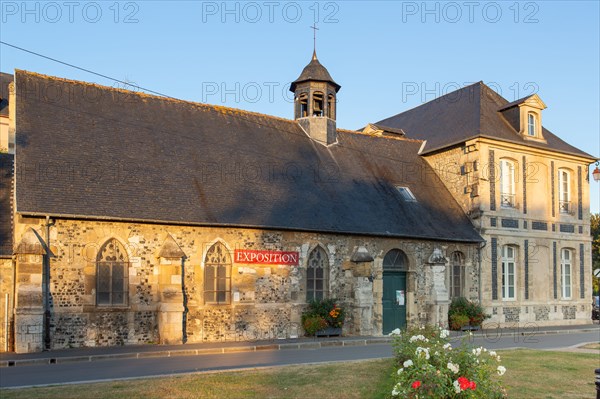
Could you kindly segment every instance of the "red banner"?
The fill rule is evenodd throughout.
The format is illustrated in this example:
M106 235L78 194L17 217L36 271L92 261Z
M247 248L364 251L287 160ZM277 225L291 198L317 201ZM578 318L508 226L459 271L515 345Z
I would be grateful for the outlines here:
M236 250L234 252L235 263L252 264L268 264L291 265L298 265L299 259L299 253L297 252L274 251L266 250Z

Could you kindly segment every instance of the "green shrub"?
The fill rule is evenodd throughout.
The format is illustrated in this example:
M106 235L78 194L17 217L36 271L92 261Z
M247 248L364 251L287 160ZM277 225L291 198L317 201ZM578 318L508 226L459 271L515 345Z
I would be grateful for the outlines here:
M343 307L339 305L337 300L333 298L328 299L316 300L310 301L307 308L303 313L302 318L302 324L307 335L313 335L318 331L328 327L339 328L343 326L345 318L345 311ZM322 328L315 328L319 326Z
M393 344L397 369L393 375L395 384L390 396L395 399L452 399L457 398L499 399L506 397L506 393L501 384L499 377L506 373L506 368L500 365L500 357L493 351L488 351L484 347L474 348L468 344L468 336L459 346L453 346L449 341L449 331L434 327L427 326L419 328L412 328L405 331L396 330L390 335L395 335Z
M452 314L449 319L450 329L455 330L461 330L464 326L468 325L470 321L468 316L461 314Z
M486 314L482 306L463 297L453 298L449 308L448 317L451 329L457 330L468 324L472 326L480 326L484 320L490 317L490 315ZM468 322L461 325L464 320L465 316Z

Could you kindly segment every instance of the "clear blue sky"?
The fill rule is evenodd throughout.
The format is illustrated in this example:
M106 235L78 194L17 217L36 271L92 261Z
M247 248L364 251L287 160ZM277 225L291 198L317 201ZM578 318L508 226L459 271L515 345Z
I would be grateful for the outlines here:
M311 58L314 32L308 26L318 23L317 50L319 58L342 88L339 94L338 127L355 129L413 107L466 84L482 80L510 101L536 91L548 106L544 113L544 125L566 141L598 157L600 149L599 1L461 1L453 2L389 1L378 2L352 1L317 2L289 1L224 2L218 1L50 2L2 1L0 37L3 41L177 98L230 106L288 118L292 117L291 95L287 89ZM1 45L0 50L0 70L10 72L16 68L112 86L115 82ZM600 212L600 184L590 180L592 212Z

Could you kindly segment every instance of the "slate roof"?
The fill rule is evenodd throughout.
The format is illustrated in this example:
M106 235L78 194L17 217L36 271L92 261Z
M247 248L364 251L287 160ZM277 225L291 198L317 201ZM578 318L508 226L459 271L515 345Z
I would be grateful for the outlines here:
M8 103L9 91L8 87L9 83L13 81L14 75L0 72L0 116L4 116L8 117Z
M376 123L386 126L402 129L408 137L427 141L422 154L432 152L461 143L476 137L486 137L574 155L595 159L593 156L567 143L543 127L542 135L548 143L529 141L524 139L499 111L506 108L509 104L513 106L527 98L510 103L482 82L478 82L396 115L382 120Z
M0 153L0 257L12 256L13 248L13 219L12 203L14 167L14 156L11 154Z
M454 199L428 164L417 154L422 141L368 136L357 132L338 130L338 144L326 147L312 141L295 121L238 110L140 94L25 72L17 70L17 132L16 183L17 211L26 214L203 225L249 227L477 242L482 240ZM409 186L418 202L405 202L397 192L395 185ZM48 85L70 95L51 98L35 96Z
M307 81L317 81L328 82L332 84L335 88L336 93L342 87L334 81L326 68L321 64L317 58L315 51L310 62L303 70L300 75L296 80L292 82L290 87L290 91L295 92L296 86L299 83Z

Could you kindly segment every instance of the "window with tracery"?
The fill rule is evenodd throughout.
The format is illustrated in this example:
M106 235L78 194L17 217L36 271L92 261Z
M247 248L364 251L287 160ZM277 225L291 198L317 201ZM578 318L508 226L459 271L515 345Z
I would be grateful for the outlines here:
M326 298L327 292L328 256L322 247L318 246L309 255L307 267L307 301Z
M96 301L96 305L113 306L126 306L128 303L128 275L129 263L126 250L118 240L111 238L100 249L97 256Z
M226 247L221 243L217 242L208 249L205 259L204 286L204 293L205 303L216 304L229 304L231 301L231 259L230 254Z

